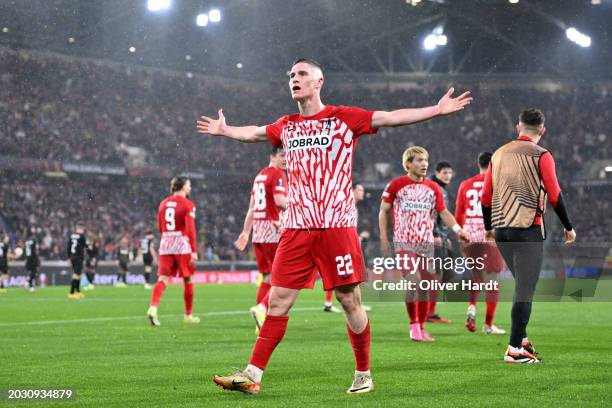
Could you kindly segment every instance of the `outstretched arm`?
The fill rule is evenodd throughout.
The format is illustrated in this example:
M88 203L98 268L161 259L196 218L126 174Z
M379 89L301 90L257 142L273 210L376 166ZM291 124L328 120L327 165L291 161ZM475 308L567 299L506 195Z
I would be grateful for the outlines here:
M254 216L254 207L253 198L251 197L250 205L244 220L243 229L239 237L234 243L234 245L238 250L243 251L247 246L250 234L251 234Z
M242 142L249 143L263 142L267 141L266 129L265 126L231 126L227 125L222 109L218 110L219 118L215 119L202 115L201 120L197 121L197 129L199 133L208 134L215 136L222 136Z
M440 99L437 105L428 107L411 109L401 109L388 112L386 111L377 111L373 113L371 126L374 128L387 127L394 127L412 124L428 120L434 117L444 115L450 114L463 109L465 106L470 104L473 99L468 91L455 98L451 98L455 88L450 88L446 94Z

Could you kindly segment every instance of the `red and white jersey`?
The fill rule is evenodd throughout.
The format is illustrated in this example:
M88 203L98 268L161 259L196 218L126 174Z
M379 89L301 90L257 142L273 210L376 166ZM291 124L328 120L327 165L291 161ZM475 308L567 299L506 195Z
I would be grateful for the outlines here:
M285 174L282 170L270 166L261 170L256 177L254 181L251 193L253 205L253 232L252 243L277 243L280 239L280 232L279 223L281 211L275 203L274 194L286 195L287 189L287 180Z
M193 202L186 198L179 195L172 195L161 202L158 211L158 228L161 235L159 250L159 255L185 254L189 254L197 252L195 217L195 206Z
M481 204L482 192L485 178L485 174L479 174L462 182L457 193L455 216L457 222L470 237L470 242L485 242L485 231Z
M381 197L382 201L392 204L393 224L393 242L417 244L424 243L433 243L434 239L433 232L436 213L444 211L446 207L440 186L435 182L427 178L419 182L415 181L406 175L393 179L386 187Z
M334 106L327 106L316 115L306 117L299 114L286 115L267 127L266 132L271 143L276 146L282 145L286 154L288 177L288 193L286 217L282 226L293 229L307 229L353 227L356 225L354 208L355 204L352 189L352 167L353 151L360 135L377 132L371 125L373 112L356 107Z

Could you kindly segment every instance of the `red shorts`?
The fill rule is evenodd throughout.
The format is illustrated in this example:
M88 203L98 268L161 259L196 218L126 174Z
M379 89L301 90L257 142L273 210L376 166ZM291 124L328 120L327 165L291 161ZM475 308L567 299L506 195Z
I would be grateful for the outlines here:
M191 254L177 254L175 255L160 255L158 263L158 275L173 277L189 277L193 275L195 271L195 264L191 260Z
M253 243L253 247L259 272L262 274L267 274L271 273L273 261L278 247L278 243Z
M409 275L413 275L418 274L421 280L435 280L434 274L436 273L432 263L426 260L433 258L433 245L426 245L427 250L421 250L417 252L408 250L399 250L396 254L400 256L402 269L400 269L402 274L405 278ZM405 260L408 265L404 265ZM407 266L406 270L402 267Z
M288 229L283 232L272 267L271 284L275 286L295 289L312 288L316 279L316 274L320 273L325 291L338 287L361 282L367 279L359 238L354 227L344 228L316 229L311 230L297 229Z
M491 243L470 243L463 246L465 257L474 259L476 263L475 270L478 271L482 271L486 273L497 273L502 272L504 268L504 264L502 256L497 247ZM477 266L481 263L476 259L480 257L483 258L482 263L484 266L481 270Z

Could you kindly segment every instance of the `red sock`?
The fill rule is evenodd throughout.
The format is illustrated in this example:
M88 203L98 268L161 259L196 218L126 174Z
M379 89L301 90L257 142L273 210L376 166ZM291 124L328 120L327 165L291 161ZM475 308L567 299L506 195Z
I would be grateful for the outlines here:
M256 297L256 304L257 304L261 303L264 298L268 293L271 287L269 283L262 281L258 289Z
M406 308L409 318L410 324L412 324L418 322L418 302L405 302Z
M331 291L325 291L325 304L328 305L333 303L333 297L334 293L333 290L329 290Z
M156 307L159 303L161 297L163 293L166 288L166 283L162 281L158 281L155 285L152 292L151 305Z
M265 370L267 364L274 350L284 336L288 322L289 316L273 316L267 315L255 343L249 364L253 365L263 370Z
M190 283L185 283L184 288L184 292L185 312L186 315L191 315L192 311L194 294L194 286L193 282L188 282Z
M493 325L493 321L498 301L498 290L486 291L486 305L485 324L489 326Z
M428 317L429 307L429 302L425 301L420 301L419 300L417 309L418 311L418 317L421 328L422 329L424 329L424 326L426 321Z
M428 316L432 316L432 315L436 314L436 306L437 302L438 290L436 289L432 289L434 290L430 290L429 298L430 300L429 305Z
M469 304L475 306L478 300L480 290L470 290L469 293ZM482 283L484 282L483 278L475 274L472 278L472 282L477 283Z
M347 323L347 329L350 341L354 354L356 362L356 371L368 371L370 368L370 324L369 320L364 330L360 333L354 333Z

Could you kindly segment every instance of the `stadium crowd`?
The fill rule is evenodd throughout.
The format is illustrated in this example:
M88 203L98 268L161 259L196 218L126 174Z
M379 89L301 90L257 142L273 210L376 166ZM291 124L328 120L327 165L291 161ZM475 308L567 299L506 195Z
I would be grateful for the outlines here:
M73 58L0 48L0 115L5 118L0 126L1 158L37 159L132 166L137 155L139 165L166 166L174 171L221 170L253 176L267 163L268 145L245 146L225 140L197 135L194 122L201 114L216 115L217 108L223 108L230 124L270 123L282 114L295 111L284 82L257 83L240 80L226 80ZM558 173L581 242L611 242L609 217L597 218L592 214L610 214L612 199L609 186L576 187L574 182L585 177L589 163L612 158L608 108L612 103L612 88L596 84L507 86L483 81L476 83L455 84L458 90L471 89L476 102L463 112L445 120L435 120L407 128L383 130L359 144L354 164L355 178L383 188L386 181L402 172L400 153L409 145L422 145L430 151L430 167L440 160L452 163L456 176L450 187L452 197L461 180L474 174L478 152L494 149L515 135L514 126L518 112L526 107L540 107L546 114L548 131L541 144L554 152ZM5 169L0 172L0 221L16 240L23 239L30 225L36 226L43 258L61 259L69 230L77 220L83 220L103 245L103 258L113 258L115 245L123 235L138 240L148 228L155 228L156 206L168 192L168 180L138 177L82 175L50 178L38 173L24 173ZM200 236L207 242L200 255L207 259L241 259L248 255L235 252L231 244L240 232L249 197L249 185L244 183L228 188L222 175L206 179L206 189L194 183L194 199L198 208ZM325 103L361 106L372 110L431 105L445 92L447 84L424 82L407 89L374 90L354 83L332 84L322 93ZM374 197L361 205L360 226L375 235L379 190L371 192Z

